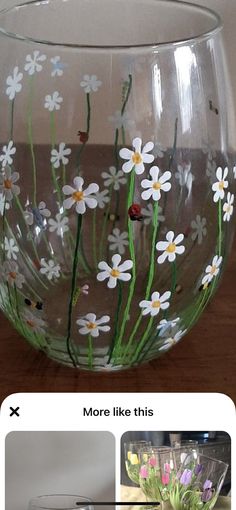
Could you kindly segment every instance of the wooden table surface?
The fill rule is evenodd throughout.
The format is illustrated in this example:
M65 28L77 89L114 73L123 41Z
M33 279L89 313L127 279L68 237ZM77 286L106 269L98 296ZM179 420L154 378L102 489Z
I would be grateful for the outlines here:
M219 392L227 394L236 402L236 242L221 285L212 301L198 323L186 337L174 348L162 357L138 368L112 374L83 372L62 366L47 359L44 354L31 348L24 339L19 336L5 318L1 315L0 344L0 401L10 394L17 392L147 392Z

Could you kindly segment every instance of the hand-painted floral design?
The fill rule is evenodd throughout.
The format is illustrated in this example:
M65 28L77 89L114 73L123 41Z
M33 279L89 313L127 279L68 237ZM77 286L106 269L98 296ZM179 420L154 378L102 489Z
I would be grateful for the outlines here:
M5 237L4 242L4 249L6 253L8 259L11 260L9 259L17 260L17 257L19 252L19 248L16 243L15 241L16 240L12 238L8 239L7 237Z
M157 327L158 330L160 330L160 335L164 335L165 334L167 330L174 328L179 321L180 319L180 317L176 317L178 318L170 320L163 319L160 321Z
M49 224L49 231L51 232L55 232L58 236L62 237L65 232L69 231L69 227L68 225L69 221L67 217L64 216L60 213L58 213L55 218L55 219L50 218L48 222Z
M70 195L70 197L64 200L63 204L65 209L69 209L75 205L76 212L79 214L84 214L86 210L86 206L89 208L93 209L97 207L97 199L92 195L96 194L99 190L99 186L95 183L90 184L87 188L83 190L84 180L82 177L75 177L73 181L74 187L67 185L63 187L63 193L66 195Z
M236 166L234 166L233 169L233 173L235 180L236 178Z
M23 285L25 282L25 277L19 272L19 268L17 263L14 261L5 261L0 269L0 274L4 281L5 281L12 287L16 286L18 289L22 289Z
M22 84L21 82L23 78L23 73L19 72L19 68L20 67L16 66L13 71L13 74L8 76L7 80L6 81L7 88L6 89L6 93L9 98L11 101L15 99L17 93L19 93L22 89Z
M51 74L52 77L59 77L63 75L64 71L64 70L67 66L66 64L61 61L61 57L60 56L56 56L52 58L51 57L50 61L53 67Z
M173 346L178 343L185 334L187 330L182 331L181 329L180 331L176 332L173 336L169 337L164 341L163 345L159 347L159 351L163 351L168 350Z
M31 76L33 76L37 71L37 73L41 72L43 68L42 63L46 61L47 58L46 55L42 54L37 50L35 50L31 56L30 54L26 56L26 63L24 68L27 73Z
M122 129L120 128L124 127L124 129L128 129L134 125L135 124L133 120L129 118L131 117L130 116L128 112L124 112L123 115L119 110L115 112L114 115L108 117L109 122L113 125L115 129Z
M96 75L91 75L91 76L86 74L86 75L83 76L83 80L80 82L80 86L83 88L85 93L88 94L92 92L97 92L100 87L101 87L102 83L97 77Z
M161 296L159 292L153 292L151 296L151 300L150 301L146 300L142 300L139 304L139 306L143 309L142 311L142 315L150 315L153 317L157 315L158 315L161 310L166 310L170 305L169 300L171 296L171 292L168 291L163 294Z
M132 260L125 260L121 265L121 257L118 253L112 256L112 265L111 267L104 261L99 262L98 267L101 271L101 272L97 274L97 280L101 282L108 279L107 286L111 289L115 288L118 280L125 281L129 281L131 278L131 274L125 272L133 268L133 264Z
M183 188L186 187L188 191L188 196L190 196L192 189L193 182L195 178L191 171L191 162L186 162L184 161L180 163L182 164L178 164L177 169L178 170L175 174L176 179L179 181L179 185Z
M212 280L212 279L218 275L222 261L222 256L215 255L212 261L212 264L210 264L206 267L205 274L205 275L202 280L202 284L203 286L207 286Z
M49 110L49 112L57 111L61 109L61 105L63 101L63 99L60 95L58 91L54 91L52 95L46 95L44 105L45 109Z
M56 263L52 260L49 260L48 263L45 259L41 259L40 263L41 263L40 273L44 275L48 278L49 281L51 281L55 278L59 278L60 276L61 269L60 265Z
M109 173L107 172L102 172L102 177L104 180L104 186L107 187L111 187L116 191L120 190L120 185L126 184L127 180L122 171L120 169L117 173L115 166L111 166L110 168L109 166Z
M185 469L182 474L180 478L180 483L185 486L189 485L191 483L192 477L192 471L189 469Z
M215 203L219 201L219 199L223 199L225 195L225 191L228 187L228 182L226 178L228 174L228 169L226 166L224 170L220 167L218 167L216 171L216 176L218 180L212 186L212 190L214 191L214 195L213 199Z
M9 202L7 202L5 197L3 193L1 191L0 196L0 213L2 217L4 215L4 211L8 210L10 209L10 205Z
M234 201L234 195L229 192L227 194L227 201L224 203L223 208L224 215L223 216L223 221L225 221L229 222L233 213L234 207L233 205Z
M3 146L2 153L0 156L0 162L3 168L4 168L8 165L12 165L13 161L12 155L13 156L14 156L16 152L16 148L14 146L14 142L11 140L8 144L8 145Z
M207 221L205 217L201 217L200 215L197 215L195 219L191 221L191 227L193 231L191 238L194 242L196 239L198 244L202 244L203 240L203 239L207 234L207 226L206 228Z
M25 220L28 225L31 226L35 223L39 228L44 229L45 227L45 219L49 218L51 215L51 213L49 209L47 209L46 204L45 202L41 201L38 206L38 207L27 208L27 209L24 213Z
M146 207L141 209L141 213L144 218L144 220L143 221L145 225L153 224L154 220L154 208L152 203L148 203ZM162 213L163 210L161 206L159 206L158 211L158 222L163 222L165 221L165 217Z
M150 175L153 179L144 179L141 183L142 188L145 188L145 191L142 192L141 196L143 200L148 200L152 197L153 201L159 201L161 197L161 191L168 192L171 188L171 183L167 181L169 181L171 177L171 172L167 171L162 175L160 175L160 170L157 166L153 166L150 170Z
M148 153L153 150L154 145L151 141L146 143L142 150L142 139L138 137L133 140L132 145L134 150L133 151L127 148L122 148L119 152L120 157L123 159L128 160L127 162L123 164L122 169L124 173L130 173L133 169L138 176L144 172L145 168L144 163L152 163L154 160L154 156Z
M109 191L108 189L103 189L105 190L99 191L96 194L95 192L95 197L97 201L98 205L98 208L103 209L104 209L106 204L110 202Z
M163 158L167 149L161 144L161 143L158 142L154 143L153 154L156 159L156 157Z
M179 244L184 240L184 235L179 233L175 239L175 235L173 231L169 231L166 235L166 241L161 241L156 244L156 250L164 252L158 257L157 262L160 264L164 263L167 258L169 262L174 262L176 258L176 255L180 255L184 253L185 249L186 248L182 245Z
M47 323L42 319L35 314L30 311L31 310L26 309L22 315L22 317L25 323L34 333L39 334L45 334L45 328L47 327Z
M66 165L69 163L69 159L68 157L71 153L72 152L70 148L67 148L65 142L64 144L63 142L59 144L59 149L52 149L51 154L51 162L56 169L60 167L62 165Z
M98 337L101 331L102 332L109 332L111 328L106 324L111 321L109 316L103 316L99 319L97 319L96 315L93 313L88 313L85 317L77 320L76 322L79 327L80 325L79 333L82 335L90 335L93 337Z
M125 250L129 243L128 240L128 233L126 232L121 232L119 228L114 228L112 232L113 233L108 236L109 245L109 249L112 251L116 251L121 255L125 254Z
M16 196L20 194L20 188L19 186L15 184L19 179L19 174L18 172L14 172L12 173L11 169L8 165L5 169L3 174L0 174L0 193L2 193L7 201L11 201L12 200L14 196Z

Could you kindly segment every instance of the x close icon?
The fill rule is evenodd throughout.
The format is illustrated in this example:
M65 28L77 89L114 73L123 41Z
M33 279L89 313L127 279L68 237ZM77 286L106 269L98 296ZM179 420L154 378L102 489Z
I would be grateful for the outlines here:
M20 415L19 413L20 407L15 408L11 407L10 408L11 413L10 411L10 417L15 416L19 417Z

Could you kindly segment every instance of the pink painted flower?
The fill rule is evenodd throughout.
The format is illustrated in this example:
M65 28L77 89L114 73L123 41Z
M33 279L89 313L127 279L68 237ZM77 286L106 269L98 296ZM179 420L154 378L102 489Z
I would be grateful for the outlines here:
M147 466L142 466L140 469L140 470L139 474L141 478L148 478L148 471L146 467Z
M171 467L169 463L165 463L164 465L164 469L165 473L166 473L170 474L171 472Z
M155 457L151 457L148 462L150 466L155 467L157 463L157 462Z
M169 473L166 473L162 475L162 484L164 485L168 485L170 481L170 478Z

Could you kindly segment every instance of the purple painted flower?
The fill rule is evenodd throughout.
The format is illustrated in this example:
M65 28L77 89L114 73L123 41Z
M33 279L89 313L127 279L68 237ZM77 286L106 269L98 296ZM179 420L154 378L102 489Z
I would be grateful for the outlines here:
M213 493L211 489L206 489L202 494L201 498L202 502L205 502L203 503L210 501L212 497Z
M148 478L148 471L146 467L147 466L142 466L140 469L140 470L139 474L141 478Z
M204 490L211 489L212 487L212 481L211 481L207 479L204 484L203 487Z
M189 469L185 469L180 479L181 484L185 486L189 485L191 481L192 477L192 471Z
M199 464L197 464L195 468L195 475L197 476L201 473L203 469L203 465Z

